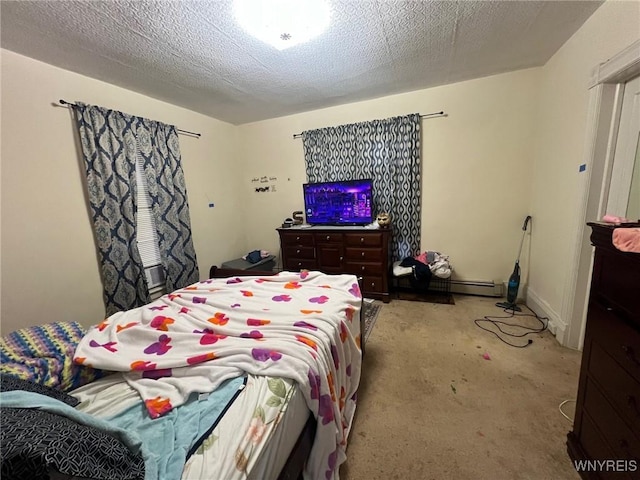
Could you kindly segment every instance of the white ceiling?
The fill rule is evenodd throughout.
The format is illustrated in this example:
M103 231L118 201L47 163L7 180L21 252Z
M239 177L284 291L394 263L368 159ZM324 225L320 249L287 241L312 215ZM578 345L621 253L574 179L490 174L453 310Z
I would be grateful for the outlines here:
M311 42L279 51L245 34L232 17L232 0L6 1L0 2L2 48L235 124L247 123L336 105L380 97L544 64L603 2L599 1L499 1L331 0L332 20L329 29Z

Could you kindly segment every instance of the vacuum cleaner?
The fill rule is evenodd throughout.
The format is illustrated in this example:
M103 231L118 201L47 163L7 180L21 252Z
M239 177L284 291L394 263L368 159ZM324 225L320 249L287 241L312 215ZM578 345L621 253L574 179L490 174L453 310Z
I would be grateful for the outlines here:
M523 233L517 258L514 267L514 269L508 281L507 298L507 302L500 302L496 303L496 306L506 309L520 312L521 308L516 305L516 303L520 282L520 269L519 262L524 240L529 223L532 217L528 215L525 219L522 229Z

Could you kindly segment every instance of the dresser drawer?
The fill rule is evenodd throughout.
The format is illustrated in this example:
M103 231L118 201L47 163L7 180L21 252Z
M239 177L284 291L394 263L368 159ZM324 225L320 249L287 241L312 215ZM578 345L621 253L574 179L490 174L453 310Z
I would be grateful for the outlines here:
M315 259L315 251L314 247L305 246L297 245L285 245L283 247L284 253L287 258L306 259Z
M592 338L622 366L636 381L640 381L640 332L596 302L590 302L589 309L589 316L586 334L590 340Z
M351 273L356 275L367 276L372 276L381 277L383 273L383 266L378 263L358 263L346 262L346 273Z
M309 233L295 232L281 232L281 241L283 246L288 245L292 245L309 246L313 247L314 243L314 238L313 234Z
M362 291L369 293L382 293L384 290L383 278L381 277L364 276L361 283Z
M600 347L598 343L594 342L592 344L589 363L589 376L602 387L602 391L606 392L606 396L608 400L634 431L640 432L640 384L636 381L623 369Z
M316 235L315 240L317 244L323 243L338 244L342 244L344 241L343 234L339 233L320 233Z
M621 252L611 245L611 249L601 248L596 250L592 280L591 296L605 305L613 307L628 316L630 320L634 320L640 325L640 255L632 253Z
M312 270L317 270L317 264L315 259L287 258L284 265L284 269L289 271Z
M379 247L383 246L383 233L358 233L356 234L352 233L350 234L345 234L345 242L346 246L356 246Z
M580 444L587 454L589 459L607 460L616 458L611 449L607 444L591 419L586 415L583 417L580 440ZM588 478L612 479L617 480L631 478L628 475L614 472L598 472L598 477L593 476Z
M605 397L594 383L589 378L586 384L584 406L585 413L593 420L598 430L607 444L614 454L613 458L627 460L640 459L640 441L634 434L624 421L615 411Z
M361 248L347 247L345 256L348 262L383 262L383 257L382 259L383 254L382 249L376 248Z

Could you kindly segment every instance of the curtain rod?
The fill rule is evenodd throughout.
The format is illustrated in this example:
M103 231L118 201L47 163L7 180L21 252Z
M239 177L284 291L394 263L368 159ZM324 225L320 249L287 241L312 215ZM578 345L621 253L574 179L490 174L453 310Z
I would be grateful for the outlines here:
M176 128L176 131L179 133L190 135L200 138L202 134L183 130ZM60 99L59 102L62 105L66 105L71 107L74 108L78 106L77 104Z
M446 116L446 115L444 111L439 111L441 112L436 112L420 115L421 118L432 117L442 116ZM293 135L293 139L301 138L302 134L300 133Z

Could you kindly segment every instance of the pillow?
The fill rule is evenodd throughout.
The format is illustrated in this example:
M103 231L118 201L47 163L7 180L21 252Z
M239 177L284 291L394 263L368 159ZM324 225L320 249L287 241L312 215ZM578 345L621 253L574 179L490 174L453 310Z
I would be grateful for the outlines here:
M105 375L103 371L93 369L87 366L73 364L73 356L79 342L86 332L78 322L56 322L53 323L25 328L11 333L0 339L0 372L24 379L32 382L66 391L79 387Z
M21 390L36 393L50 397L63 402L73 407L80 403L78 399L59 390L22 379L9 375L0 375L0 391L6 391Z

